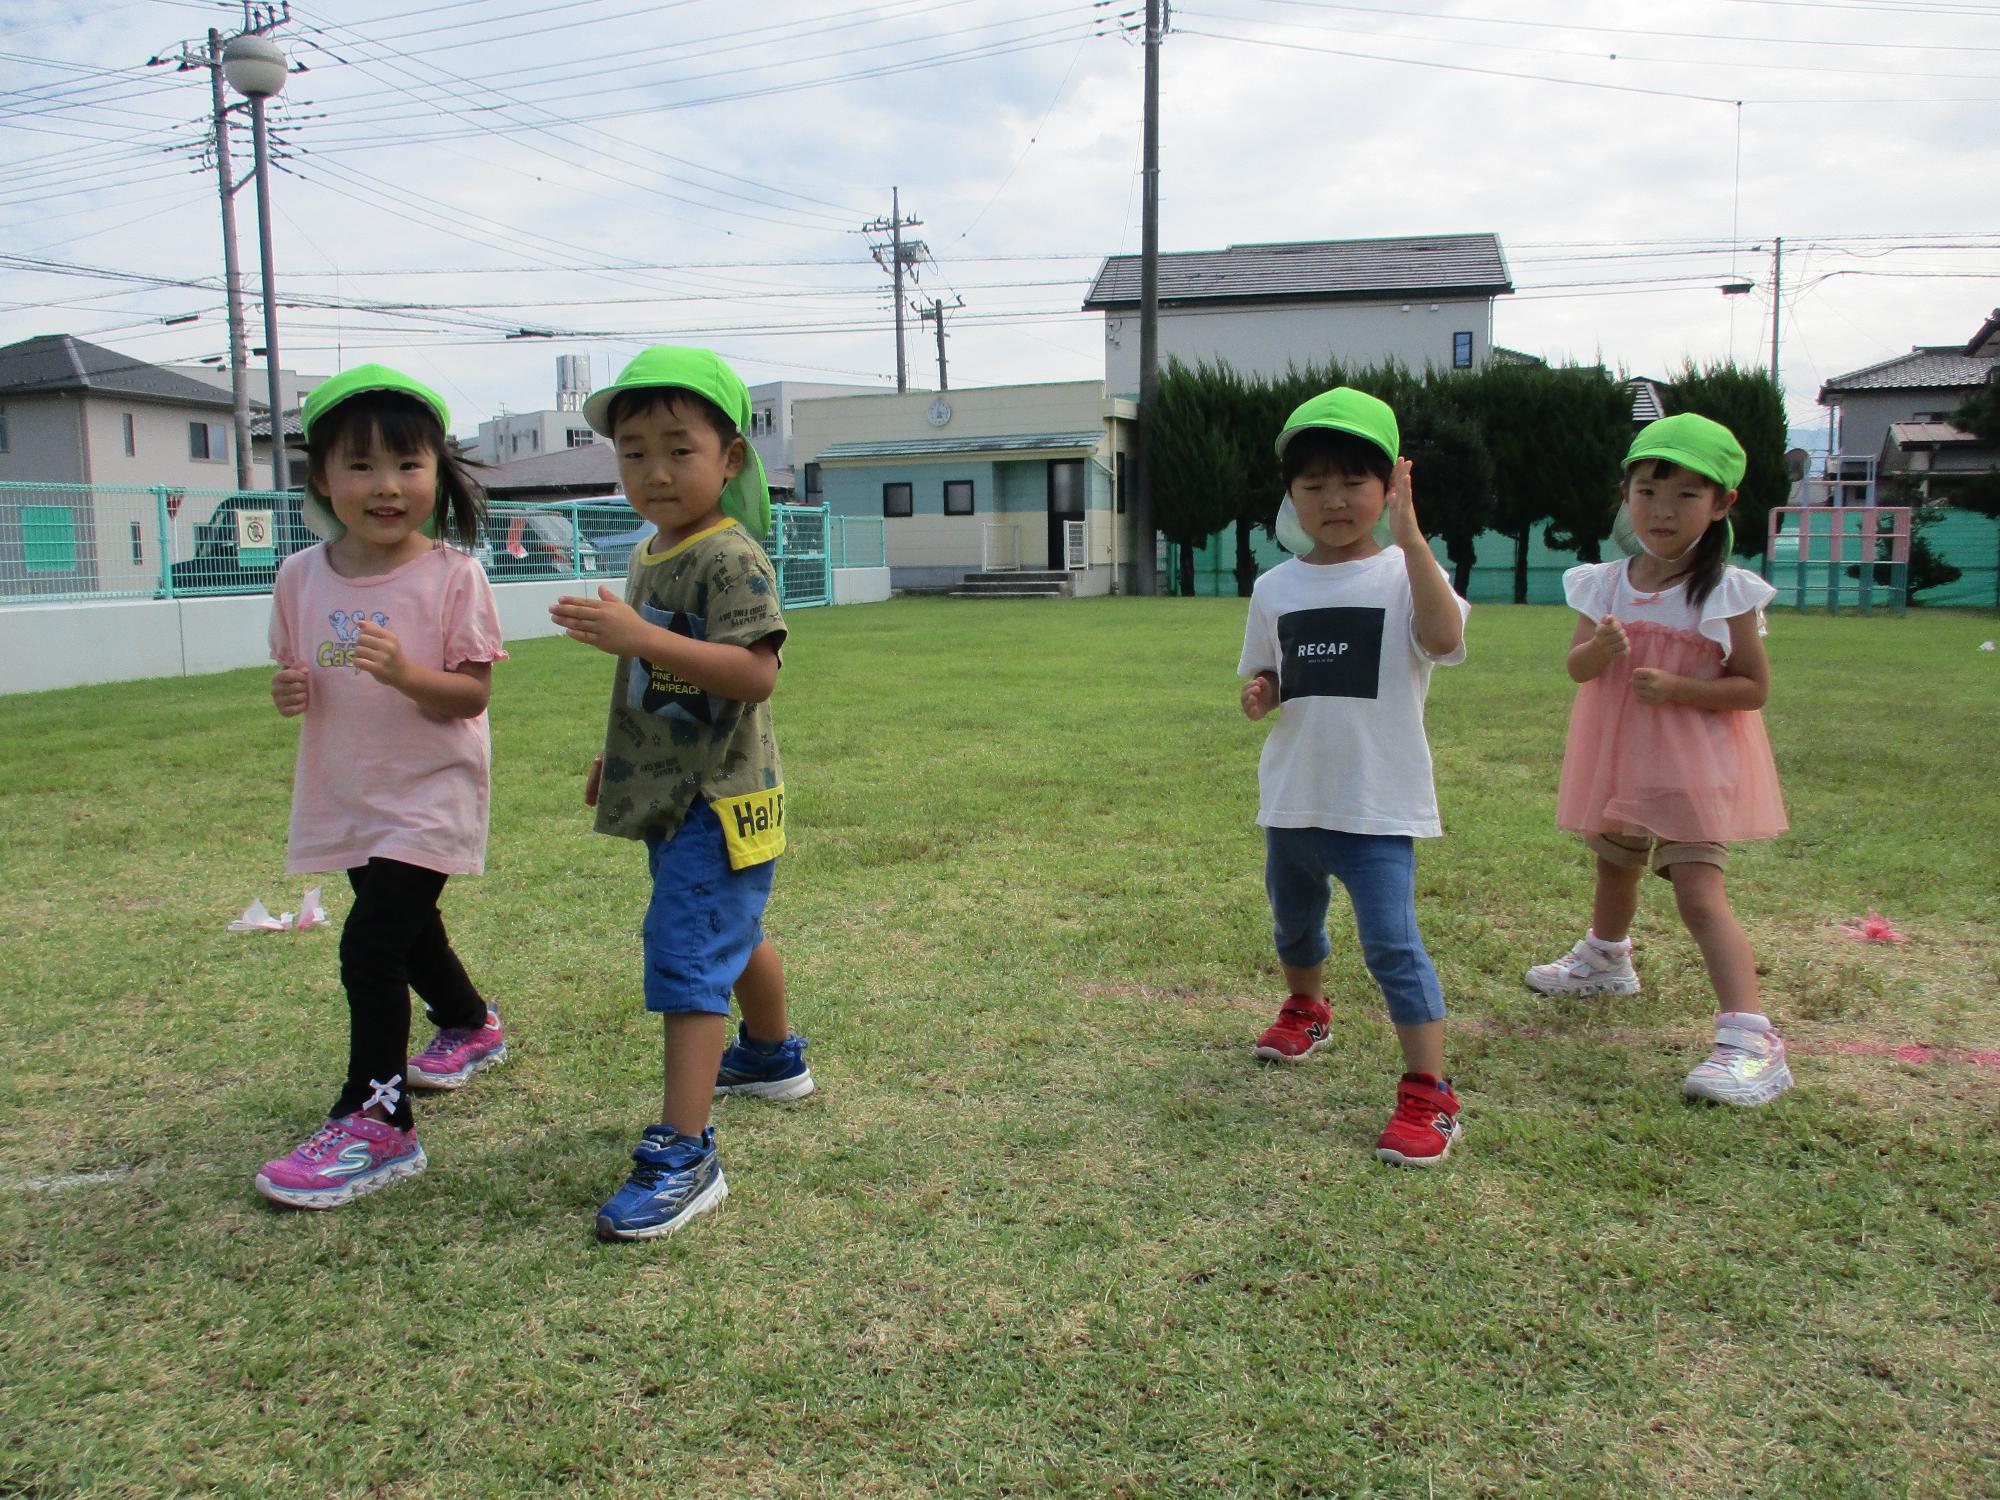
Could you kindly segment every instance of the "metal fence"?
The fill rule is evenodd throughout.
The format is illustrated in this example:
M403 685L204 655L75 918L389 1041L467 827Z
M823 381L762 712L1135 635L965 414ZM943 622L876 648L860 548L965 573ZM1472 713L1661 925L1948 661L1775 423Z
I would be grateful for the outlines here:
M2000 607L2000 522L1972 512L1945 508L1917 530L1914 541L1924 543L1939 561L1958 572L1958 577L1929 585L1918 579L1914 602L1921 607ZM1514 601L1514 540L1495 531L1477 537L1474 564L1465 595L1473 605ZM1232 597L1237 594L1234 528L1212 538L1195 552L1195 595ZM1573 554L1546 548L1537 527L1531 539L1527 572L1527 603L1563 604L1562 574L1578 560ZM1782 555L1772 559L1737 557L1738 564L1766 573L1782 590L1773 607L1796 607L1799 571ZM1290 556L1260 528L1253 532L1254 569L1260 574ZM1162 547L1161 592L1178 592L1179 549ZM1859 580L1858 551L1849 551L1841 573L1852 596L1842 602L1858 603ZM1824 576L1812 572L1804 608L1825 607ZM1879 566L1870 585L1885 590L1891 581ZM1435 540L1433 545L1449 574L1455 570ZM1878 608L1890 604L1885 591L1873 600ZM1617 555L1607 543L1606 557Z
M318 541L303 524L297 492L250 491L0 482L0 605L92 600L174 598L268 593L282 559ZM555 578L612 579L625 575L633 547L653 534L620 498L527 505L495 504L472 552L496 583ZM779 574L781 603L788 609L827 604L831 597L826 506L773 506L773 530L765 545Z
M882 567L887 565L885 520L881 517L850 517L828 516L830 565L834 568Z

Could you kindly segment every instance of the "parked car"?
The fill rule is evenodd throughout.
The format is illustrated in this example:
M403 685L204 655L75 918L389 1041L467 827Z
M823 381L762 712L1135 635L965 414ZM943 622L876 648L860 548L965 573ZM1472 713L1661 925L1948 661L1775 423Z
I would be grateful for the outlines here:
M270 592L278 564L293 553L312 546L319 540L303 523L297 493L281 496L255 492L231 494L223 499L208 518L194 525L192 555L170 567L174 594L234 594ZM239 548L238 511L272 511L271 561L245 562Z
M544 510L526 511L495 511L489 518L486 538L475 552L494 581L517 581L531 578L574 577L606 571L599 545L586 536L578 537L568 514Z

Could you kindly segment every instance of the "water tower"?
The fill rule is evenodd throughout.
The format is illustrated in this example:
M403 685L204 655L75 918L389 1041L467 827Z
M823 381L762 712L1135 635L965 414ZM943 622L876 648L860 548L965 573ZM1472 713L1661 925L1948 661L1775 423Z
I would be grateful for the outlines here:
M592 390L589 355L558 355L557 360L557 409L566 412L581 411L585 400Z

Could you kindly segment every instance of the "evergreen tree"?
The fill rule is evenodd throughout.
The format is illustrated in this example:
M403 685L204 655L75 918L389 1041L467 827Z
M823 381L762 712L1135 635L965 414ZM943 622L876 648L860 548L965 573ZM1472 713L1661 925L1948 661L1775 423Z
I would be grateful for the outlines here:
M1148 415L1148 455L1156 526L1178 551L1175 591L1186 597L1194 592L1194 552L1242 510L1247 462L1239 409L1243 404L1243 381L1225 366L1202 363L1192 368L1172 358L1160 375L1153 409Z

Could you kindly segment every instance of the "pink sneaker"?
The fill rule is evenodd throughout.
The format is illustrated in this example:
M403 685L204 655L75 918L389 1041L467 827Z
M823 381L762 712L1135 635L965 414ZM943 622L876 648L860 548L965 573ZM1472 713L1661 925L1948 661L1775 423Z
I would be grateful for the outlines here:
M485 1024L477 1028L440 1028L420 1053L408 1062L407 1085L414 1090L447 1091L460 1088L476 1073L506 1060L507 1052L501 1020L496 1011L489 1009Z
M406 1131L357 1113L327 1123L283 1159L265 1163L254 1179L257 1191L275 1202L299 1208L330 1209L425 1170L428 1161L414 1129Z

